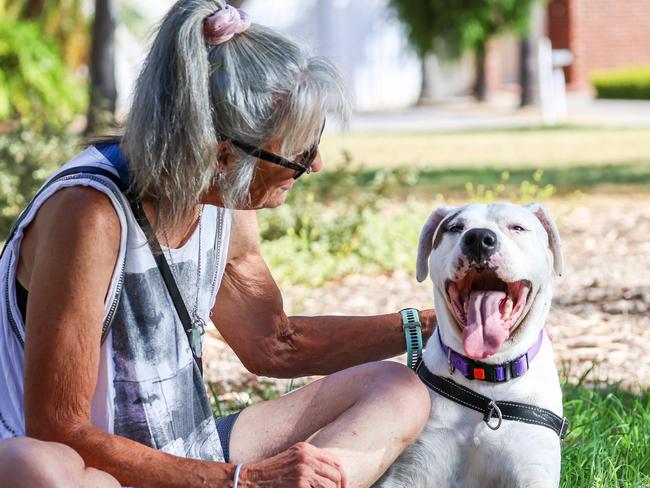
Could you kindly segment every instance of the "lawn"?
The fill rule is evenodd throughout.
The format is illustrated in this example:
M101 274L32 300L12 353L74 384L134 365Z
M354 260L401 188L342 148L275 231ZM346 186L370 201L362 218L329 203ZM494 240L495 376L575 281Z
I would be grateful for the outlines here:
M559 128L555 129L521 129L443 133L417 133L326 134L323 139L322 154L327 164L325 174L337 171L344 166L350 166L362 186L379 172L411 170L414 184L407 193L443 193L463 191L469 181L478 186L499 184L504 171L509 172L509 185L519 185L537 170L543 170L542 185L552 184L561 194L577 190L621 191L621 187L649 188L650 182L650 129ZM404 191L396 189L393 195L405 195Z
M552 129L513 129L507 130L419 133L352 133L346 134L326 133L323 137L321 149L324 160L338 164L342 150L348 151L356 162L370 168L390 168L406 166L427 169L443 169L465 167L479 168L496 167L504 169L527 168L543 169L614 164L631 165L641 162L650 163L650 129L568 128Z

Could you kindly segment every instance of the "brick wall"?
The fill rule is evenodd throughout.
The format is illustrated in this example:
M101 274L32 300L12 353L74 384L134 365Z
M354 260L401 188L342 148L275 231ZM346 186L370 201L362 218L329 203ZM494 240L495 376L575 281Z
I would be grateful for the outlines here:
M567 69L567 77L571 88L580 90L589 89L589 74L595 70L605 69L633 65L650 65L650 0L553 0L548 7L548 31L555 47L569 47L574 55L574 64Z

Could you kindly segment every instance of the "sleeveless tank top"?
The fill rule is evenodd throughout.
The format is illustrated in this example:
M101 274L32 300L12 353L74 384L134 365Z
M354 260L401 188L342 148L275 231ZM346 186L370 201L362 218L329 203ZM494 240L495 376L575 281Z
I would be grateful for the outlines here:
M47 186L27 207L0 261L0 439L25 435L23 388L25 325L18 304L16 290L17 263L24 232L43 203L59 189L77 185L91 187L105 194L111 201L120 221L121 233L118 257L104 306L103 330L108 330L100 349L100 363L97 383L92 401L91 421L94 426L174 455L223 462L223 455L211 408L201 375L194 361L187 337L143 233L133 215L128 201L113 181L100 175L78 174L64 177ZM231 210L205 205L200 223L182 248L163 250L189 312L198 304L197 312L207 322L225 270L232 216ZM59 172L78 166L93 166L106 169L117 175L122 172L114 160L105 158L106 152L90 147L61 168Z

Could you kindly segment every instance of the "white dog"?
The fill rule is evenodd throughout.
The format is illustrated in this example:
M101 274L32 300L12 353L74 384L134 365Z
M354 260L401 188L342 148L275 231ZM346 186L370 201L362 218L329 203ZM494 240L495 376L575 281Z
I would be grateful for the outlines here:
M437 209L429 218L421 232L417 264L417 279L422 282L429 273L434 286L435 307L438 315L438 327L427 343L418 374L431 390L431 413L427 426L417 442L403 453L376 486L387 487L481 487L558 487L560 474L560 440L566 432L569 423L562 416L561 390L550 341L543 330L551 302L551 280L554 273L561 274L563 266L559 236L555 225L542 205L520 206L506 203Z

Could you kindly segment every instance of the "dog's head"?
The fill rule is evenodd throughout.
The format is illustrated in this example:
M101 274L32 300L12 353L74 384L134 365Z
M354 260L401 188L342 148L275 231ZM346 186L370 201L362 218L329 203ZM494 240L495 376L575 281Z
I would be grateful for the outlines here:
M484 359L507 349L504 344L512 344L513 337L534 338L542 327L550 305L552 273L561 274L563 265L559 235L556 227L545 208L540 203L522 206L505 203L486 205L471 205L460 208L440 208L432 213L421 232L417 262L417 280L422 282L429 272L433 283L438 322L444 339L454 350L462 346L466 355L475 359Z

